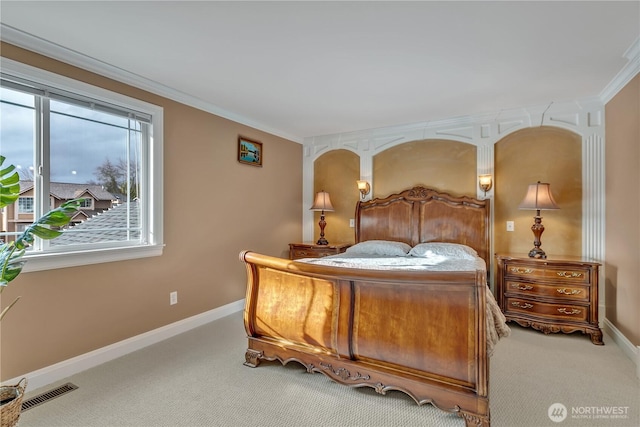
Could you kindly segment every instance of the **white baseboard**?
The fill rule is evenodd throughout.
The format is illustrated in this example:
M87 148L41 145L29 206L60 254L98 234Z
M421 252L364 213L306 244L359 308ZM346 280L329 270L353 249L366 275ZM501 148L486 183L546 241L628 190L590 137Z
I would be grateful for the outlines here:
M625 337L623 333L612 324L606 317L603 322L603 328L606 333L611 336L614 341L631 360L636 366L636 375L640 380L640 346L634 346L632 342Z
M23 376L27 378L29 390L34 390L48 385L70 376L159 342L234 313L244 309L245 300L243 299L173 323L84 354L3 382L3 386L17 384Z

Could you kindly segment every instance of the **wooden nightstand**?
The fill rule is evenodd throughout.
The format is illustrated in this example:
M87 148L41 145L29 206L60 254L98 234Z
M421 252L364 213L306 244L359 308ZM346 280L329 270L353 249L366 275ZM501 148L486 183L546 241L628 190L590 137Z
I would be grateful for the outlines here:
M323 245L318 245L314 243L290 243L290 259L294 260L302 258L317 258L342 253L346 251L346 249L352 245L351 243L342 243Z
M514 321L525 327L531 327L546 334L559 332L568 333L579 331L589 335L594 344L603 345L601 330L598 323L598 276L600 264L580 257L569 257L540 259L530 258L526 255L504 255L496 254L497 264L496 297L499 305L508 321Z

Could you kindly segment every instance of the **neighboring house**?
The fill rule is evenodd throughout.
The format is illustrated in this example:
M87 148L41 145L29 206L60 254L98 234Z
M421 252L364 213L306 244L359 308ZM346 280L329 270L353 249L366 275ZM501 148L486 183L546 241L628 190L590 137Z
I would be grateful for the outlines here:
M110 209L118 203L115 196L98 184L79 184L50 182L50 209L55 209L65 202L73 199L84 198L79 212L72 218L70 226L80 223L93 216ZM8 233L19 233L35 221L34 212L34 185L32 181L20 181L21 192L17 201L12 205L4 208L0 213L2 227L0 231Z

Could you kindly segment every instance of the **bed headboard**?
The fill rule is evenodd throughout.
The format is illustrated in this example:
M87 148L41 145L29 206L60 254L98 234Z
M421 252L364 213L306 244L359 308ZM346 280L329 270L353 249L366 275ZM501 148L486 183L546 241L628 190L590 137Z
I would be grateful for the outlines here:
M378 198L368 201L361 201L356 205L355 234L356 242L371 240L387 240L404 242L412 246L425 242L437 242L461 243L474 248L489 266L490 263L490 245L489 236L490 206L488 200L481 200L466 196L456 197L427 188L419 186L384 198Z

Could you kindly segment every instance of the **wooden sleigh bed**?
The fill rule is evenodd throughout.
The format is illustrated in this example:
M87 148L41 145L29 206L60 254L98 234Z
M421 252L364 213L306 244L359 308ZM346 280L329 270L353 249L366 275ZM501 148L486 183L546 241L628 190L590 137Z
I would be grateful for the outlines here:
M488 328L492 327L487 299L494 301L487 284L487 269L481 268L471 271L393 271L335 267L281 259L244 250L239 256L246 265L248 277L244 323L249 340L244 364L256 368L261 360L302 363L309 372L321 372L336 382L354 387L372 386L380 395L395 389L406 393L420 405L430 403L443 410L453 412L464 418L467 426L490 426L489 389ZM424 242L442 242L459 243L469 246L489 265L489 202L466 197L454 197L423 187L416 187L391 196L357 203L356 212L356 243L375 240L403 242L411 246Z

